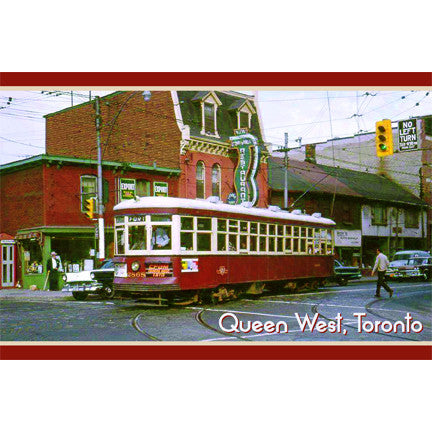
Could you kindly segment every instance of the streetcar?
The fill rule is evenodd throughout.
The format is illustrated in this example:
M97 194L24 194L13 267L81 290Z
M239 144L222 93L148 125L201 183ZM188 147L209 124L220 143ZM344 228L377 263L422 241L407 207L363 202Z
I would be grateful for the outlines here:
M247 202L237 205L224 204L216 197L211 197L206 200L197 200L169 197L138 197L133 200L124 201L114 206L115 234L115 253L114 290L122 296L140 297L142 301L157 305L183 305L208 301L216 303L235 298L240 294L261 294L264 289L284 289L294 291L301 289L315 289L333 274L334 258L334 222L318 213L307 215L298 210L287 212L275 206L264 208L253 207Z

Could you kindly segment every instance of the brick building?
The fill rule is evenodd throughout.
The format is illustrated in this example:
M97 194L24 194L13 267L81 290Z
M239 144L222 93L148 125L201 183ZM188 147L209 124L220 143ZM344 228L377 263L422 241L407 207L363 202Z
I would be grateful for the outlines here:
M113 206L122 200L142 196L164 195L203 199L216 195L224 201L234 190L234 173L238 158L229 141L235 129L246 128L255 136L262 147L261 163L257 176L259 191L258 206L266 206L268 202L267 173L267 151L263 143L258 113L252 97L234 92L192 91L155 91L147 103L140 97L142 92L115 92L100 99L101 138L103 165L103 200L105 211L106 256L112 256L112 244ZM85 216L85 199L97 196L97 147L94 100L46 115L46 154L0 166L1 182L1 211L0 232L13 236L18 244L18 278L26 288L30 285L43 286L46 276L45 264L52 249L61 255L65 270L81 270L91 264L95 248L95 224Z

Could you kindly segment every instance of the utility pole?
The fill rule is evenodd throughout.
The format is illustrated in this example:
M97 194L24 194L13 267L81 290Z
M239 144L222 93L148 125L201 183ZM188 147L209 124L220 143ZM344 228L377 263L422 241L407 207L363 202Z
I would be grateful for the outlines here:
M288 150L289 152L288 145L288 133L285 133L285 145L284 152L285 150L284 161L285 170L284 183L284 208L288 210L288 161L289 163L288 154Z
M97 148L97 199L98 205L97 209L98 215L98 223L99 245L99 253L98 258L102 261L105 257L105 249L104 226L104 221L103 190L102 167L102 160L101 137L100 131L101 125L100 102L100 97L96 95L95 100L96 122Z

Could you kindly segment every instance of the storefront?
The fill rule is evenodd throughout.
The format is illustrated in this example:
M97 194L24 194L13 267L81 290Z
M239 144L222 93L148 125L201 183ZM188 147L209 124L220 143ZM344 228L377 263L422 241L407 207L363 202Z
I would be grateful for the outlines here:
M78 272L95 268L97 257L95 243L95 230L87 227L65 228L45 228L38 231L34 230L20 230L15 238L18 246L18 254L21 263L20 274L23 288L29 289L33 284L39 289L46 289L47 279L47 262L53 250L57 253L61 262L59 277L59 287L63 282L61 272ZM112 256L113 250L113 229L107 226L105 235L106 237L106 257Z
M349 265L361 267L362 265L361 255L362 245L362 235L361 230L351 230L335 229L335 244L336 258L340 261L344 263L345 265Z

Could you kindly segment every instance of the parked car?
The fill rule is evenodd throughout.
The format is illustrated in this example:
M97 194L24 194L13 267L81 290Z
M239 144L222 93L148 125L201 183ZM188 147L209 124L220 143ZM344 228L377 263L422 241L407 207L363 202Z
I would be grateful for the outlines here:
M393 258L386 273L386 278L389 279L412 279L410 278L429 280L432 276L432 257L428 252L416 250L412 250L408 251L402 251L395 253Z
M62 276L65 283L61 291L72 292L73 297L77 300L85 300L89 294L96 294L106 299L112 298L115 294L113 286L114 270L114 264L111 259L108 259L103 262L102 266L98 269L87 271L83 271L76 273L66 273Z
M346 266L338 260L335 260L334 265L334 277L331 279L334 280L341 286L346 286L349 280L355 280L361 278L361 272L359 267L351 266Z

